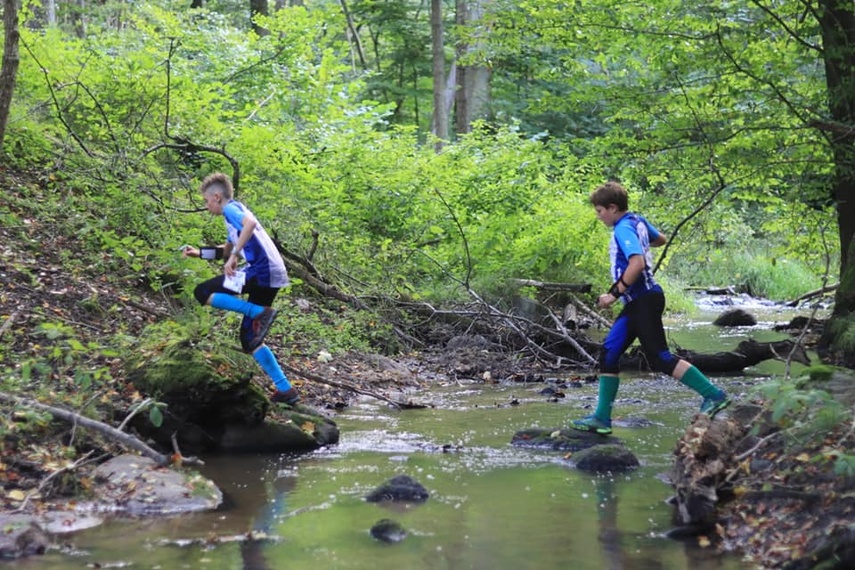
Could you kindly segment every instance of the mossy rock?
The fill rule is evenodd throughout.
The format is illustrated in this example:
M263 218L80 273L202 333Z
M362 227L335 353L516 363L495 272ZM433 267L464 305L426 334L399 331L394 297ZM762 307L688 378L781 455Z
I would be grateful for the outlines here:
M848 407L855 404L855 370L825 365L818 365L808 368L796 381L796 386L803 390L822 390L831 394L835 400Z
M144 340L141 347L131 355L126 362L127 377L140 392L167 404L169 413L184 420L203 425L214 419L218 422L258 423L263 420L267 407L267 398L261 390L250 382L257 365L247 356L213 349L213 343L182 338L174 332L165 340L148 344Z

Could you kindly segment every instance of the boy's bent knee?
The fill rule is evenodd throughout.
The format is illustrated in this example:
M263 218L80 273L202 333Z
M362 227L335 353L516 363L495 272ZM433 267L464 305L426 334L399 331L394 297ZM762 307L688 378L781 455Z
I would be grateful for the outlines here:
M656 355L652 358L650 363L653 370L669 375L672 375L680 359L669 352L665 353Z
M601 374L612 375L616 375L620 373L619 358L608 358L605 354L601 353L598 364L598 372Z
M206 283L203 283L196 286L194 290L194 296L199 303L203 306L207 304L209 299L212 294L209 289L206 285Z

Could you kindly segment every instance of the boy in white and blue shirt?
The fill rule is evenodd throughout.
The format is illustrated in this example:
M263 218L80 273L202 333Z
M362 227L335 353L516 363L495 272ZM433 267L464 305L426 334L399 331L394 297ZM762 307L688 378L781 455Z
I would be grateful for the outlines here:
M223 274L199 284L193 293L200 304L244 314L239 335L243 350L251 354L275 385L276 391L271 398L275 403L296 404L301 397L290 383L270 348L263 341L277 313L271 306L280 288L289 284L286 268L277 248L262 226L247 207L233 198L234 192L231 179L223 173L214 173L205 178L200 187L208 211L213 215L224 216L228 238L225 244L212 248L184 247L184 256L226 260ZM238 269L241 258L246 261L246 265ZM248 295L246 302L237 295ZM234 282L235 277L243 278Z

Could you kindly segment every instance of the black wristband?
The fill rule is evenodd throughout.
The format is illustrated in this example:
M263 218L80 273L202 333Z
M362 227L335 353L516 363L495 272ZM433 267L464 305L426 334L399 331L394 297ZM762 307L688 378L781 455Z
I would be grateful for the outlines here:
M200 254L200 258L203 259L210 260L214 259L218 260L223 258L224 254L224 249L222 246L216 247L203 247L205 246L199 248Z
M621 297L622 295L618 288L618 283L622 281L619 280L615 282L614 282L609 289L608 292L610 294L617 299Z

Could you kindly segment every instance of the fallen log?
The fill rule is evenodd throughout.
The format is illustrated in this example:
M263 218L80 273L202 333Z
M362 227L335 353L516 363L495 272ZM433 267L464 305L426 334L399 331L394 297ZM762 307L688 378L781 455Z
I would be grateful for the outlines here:
M787 340L771 342L760 342L750 339L739 343L735 350L712 353L702 353L678 348L673 350L674 354L690 362L704 373L736 373L766 360L775 359L784 361L789 360L807 365L811 363L806 351L801 345L797 345L793 340ZM634 348L621 358L621 365L622 369L651 370L640 348Z
M755 365L766 360L775 359L784 361L788 359L806 365L811 363L806 351L801 345L797 345L793 340L787 340L771 342L760 342L751 339L740 342L734 351L705 354L687 350L677 349L675 353L693 364L703 372L714 373L736 372Z
M793 300L786 303L787 306L796 307L800 302L824 295L827 293L834 291L839 287L839 283L837 284L827 285L818 289L809 292Z
M529 279L515 279L511 280L517 285L522 286L528 286L547 291L562 291L584 293L590 292L592 288L592 284L575 284L569 283L547 282Z

